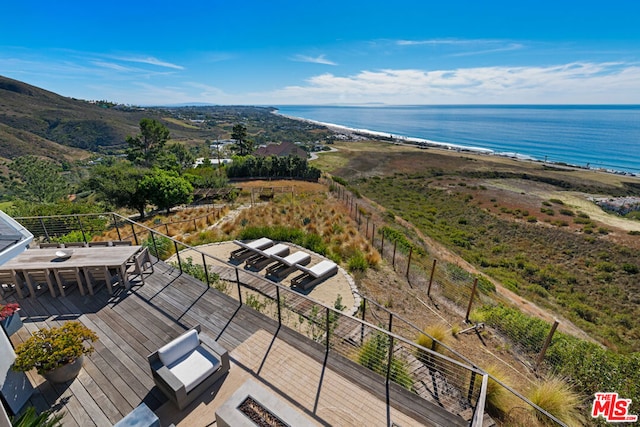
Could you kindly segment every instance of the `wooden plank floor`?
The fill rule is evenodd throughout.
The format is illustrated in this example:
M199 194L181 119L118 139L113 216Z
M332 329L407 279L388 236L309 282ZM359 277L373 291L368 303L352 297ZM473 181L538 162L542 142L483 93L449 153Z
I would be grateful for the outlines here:
M41 327L57 326L68 320L78 320L96 332L100 338L95 344L96 351L86 358L82 371L75 381L61 385L51 385L35 373L28 373L37 390L30 402L41 411L51 407L64 411L64 426L111 426L143 401L154 411L168 400L154 385L146 356L192 326L200 324L206 334L217 340L231 352L261 329L276 335L315 359L321 361L344 373L346 378L371 390L384 402L388 391L365 369L339 357L326 359L323 347L286 328L278 329L277 322L245 306L239 307L237 300L207 287L202 283L159 261L154 267L154 273L145 277L145 286L133 286L131 293L121 290L111 297L104 288L93 296L82 296L76 291L65 297L53 298L45 294L35 299L20 300L24 327L11 338L15 345L20 343ZM432 424L428 419L434 415L428 408L416 409L418 403L401 394L391 398L418 419L424 416L424 425ZM456 416L435 410L437 417Z

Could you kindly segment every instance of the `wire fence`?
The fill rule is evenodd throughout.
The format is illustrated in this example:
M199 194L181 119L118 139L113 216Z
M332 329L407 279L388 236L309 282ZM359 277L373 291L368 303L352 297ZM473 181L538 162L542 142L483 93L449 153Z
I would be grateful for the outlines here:
M240 304L245 304L269 316L315 341L324 344L327 350L367 368L383 381L390 382L425 401L466 417L474 426L483 417L487 378L497 381L464 356L432 337L433 348L425 348L412 341L416 334L423 333L418 327L375 302L363 297L361 308L355 316L347 316L339 310L319 303L291 289L209 255L161 232L166 230L165 224L148 227L114 213L96 215L88 214L51 217L15 218L34 234L36 241L63 241L71 237L86 242L89 237L101 239L108 236L146 246L155 257L164 260L175 254L174 267L181 273L190 274L207 285L238 299ZM461 295L472 295L470 286L463 284L470 276L461 269L435 269L434 274L411 261L411 254L399 254L397 248L390 247L395 253L395 261L415 287L436 289L453 280L459 289L451 294L463 302ZM510 387L503 385L506 390L522 400L524 406L549 422L562 425L563 423L526 399ZM217 214L212 212L197 218L183 221L193 223L196 229L204 223L210 224Z

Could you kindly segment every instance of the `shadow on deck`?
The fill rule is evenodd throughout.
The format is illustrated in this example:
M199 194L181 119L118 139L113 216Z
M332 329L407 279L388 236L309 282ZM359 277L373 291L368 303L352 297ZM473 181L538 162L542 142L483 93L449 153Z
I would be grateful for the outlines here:
M28 375L37 390L30 402L39 410L54 408L65 412L64 426L111 426L143 401L159 415L163 425L211 425L215 419L215 409L249 377L257 380L293 405L318 425L469 425L463 419L423 400L393 383L387 384L376 374L333 352L326 352L325 346L315 342L244 305L239 307L238 301L211 288L162 262L157 262L154 273L145 278L145 286L133 286L131 293L120 289L111 297L104 288L94 296L81 296L76 292L66 297L54 298L44 295L35 299L20 300L23 328L11 338L15 345L23 341L39 328L56 326L67 320L79 320L98 334L95 353L85 359L84 367L76 380L62 385L51 385L33 372ZM230 351L232 365L230 373L223 383L210 390L180 413L154 385L146 356L195 324L200 324L204 333L217 340Z

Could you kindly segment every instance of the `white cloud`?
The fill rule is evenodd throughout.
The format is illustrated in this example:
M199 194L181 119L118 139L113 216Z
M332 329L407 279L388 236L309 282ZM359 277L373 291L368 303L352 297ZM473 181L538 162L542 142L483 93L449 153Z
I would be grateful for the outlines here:
M157 66L167 68L182 70L185 68L182 66L159 60L159 59L152 57L144 57L130 56L126 57L120 56L122 57L114 57L112 58L120 61L127 62L139 63Z
M336 65L338 64L330 60L326 59L326 55L323 54L316 57L313 57L299 54L295 56L291 59L294 60L292 61L313 63L327 65Z
M289 86L277 91L251 95L255 103L348 103L381 102L392 104L418 104L549 103L635 103L640 96L640 66L636 64L610 63L580 63L576 62L551 66L509 67L504 66L465 68L446 70L388 69L376 71L363 71L355 75L341 76L327 73L311 77L305 85Z

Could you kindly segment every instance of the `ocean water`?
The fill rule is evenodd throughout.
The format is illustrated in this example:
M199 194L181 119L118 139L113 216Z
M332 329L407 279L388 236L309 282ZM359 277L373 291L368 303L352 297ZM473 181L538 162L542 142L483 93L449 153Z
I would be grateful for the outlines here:
M337 106L278 106L280 114L353 128L380 132L398 137L418 138L448 144L489 149L499 154L574 165L640 174L640 105L626 106L610 106L592 105L586 106L554 105L484 106L387 106L365 107Z

